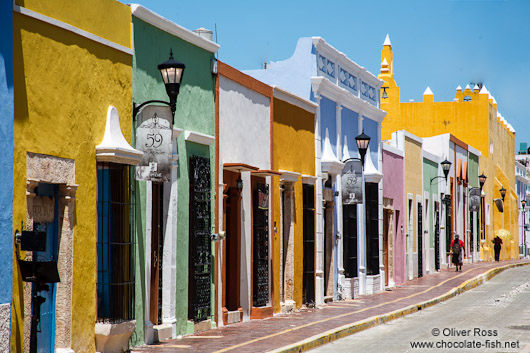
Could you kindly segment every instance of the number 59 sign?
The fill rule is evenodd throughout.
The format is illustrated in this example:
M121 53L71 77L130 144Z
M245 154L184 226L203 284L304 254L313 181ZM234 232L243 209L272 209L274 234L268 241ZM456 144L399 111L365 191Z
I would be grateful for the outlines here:
M148 105L143 108L137 116L138 125L136 133L136 149L143 151L144 153L142 160L136 168L136 178L139 180L146 180L163 182L171 180L171 168L170 166L172 154L172 115L169 107L163 106Z

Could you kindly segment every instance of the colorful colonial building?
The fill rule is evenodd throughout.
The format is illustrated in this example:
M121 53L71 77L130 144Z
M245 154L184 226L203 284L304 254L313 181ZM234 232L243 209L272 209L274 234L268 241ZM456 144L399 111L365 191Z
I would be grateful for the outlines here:
M278 175L273 170L272 120L273 114L273 88L245 74L222 62L218 62L218 74L216 84L216 174L215 183L218 197L216 201L216 227L220 235L215 247L215 266L216 280L215 313L219 324L225 325L236 322L273 316L272 271L272 248L274 204L276 190L272 186L272 177Z
M11 352L27 351L31 336L36 339L38 350L50 352L86 352L103 351L118 321L129 334L133 316L132 255L133 234L130 227L132 203L129 191L131 180L129 165L137 164L143 154L130 146L132 105L132 61L131 12L128 6L109 0L95 0L76 4L75 9L66 1L31 1L17 2L14 7L14 45L15 133L13 225L46 237L46 246L34 251L23 251L17 246L14 256L18 263L13 272L13 309L11 329ZM45 268L46 278L37 277L36 282L29 282L32 275L27 266L32 260L37 262L35 266ZM127 336L119 347L127 350ZM123 284L117 291L115 283ZM40 325L34 325L40 315Z
M382 248L383 264L385 267L385 287L393 287L401 285L406 282L406 250L405 219L405 188L404 151L387 143L383 143L382 163L383 173L383 239Z
M317 104L299 97L278 87L274 87L273 110L273 156L274 168L280 173L279 180L273 177L274 199L274 232L273 253L278 255L273 258L273 285L274 307L275 312L284 312L300 308L302 304L311 305L315 303L315 274L317 257L315 251L315 206L316 202L315 187L316 181L315 170L315 116Z
M483 205L480 211L482 215L478 231L480 235L480 255L482 260L491 260L493 256L492 240L496 234L502 234L506 241L501 254L502 259L516 258L518 254L517 248L518 240L518 216L519 202L515 189L515 172L514 159L505 157L515 154L515 132L513 128L498 111L498 105L495 99L482 84L467 85L463 90L459 85L453 102L434 102L434 94L428 87L424 93L422 102L400 102L400 90L394 79L395 65L394 67L392 45L387 35L381 54L381 70L379 76L384 82L381 104L381 108L389 113L382 126L382 139L389 139L393 132L403 129L422 138L448 133L464 145L472 145L480 154L479 159L480 169L477 173L485 175L487 179L482 188ZM451 187L452 192L462 192L469 187L469 181L479 176L469 175L470 170L464 168L464 151L456 151L453 167L457 168L454 183ZM452 220L456 223L452 231L465 233L470 230L468 218ZM452 205L460 212L464 212L465 205ZM505 196L501 196L501 190L506 190ZM460 213L454 215L459 218Z
M185 65L174 115L167 105L156 102L144 106L134 118L136 147L148 155L136 170L136 233L137 237L136 258L136 288L135 307L136 330L133 336L133 345L149 343L215 327L213 290L215 266L210 236L214 231L213 210L215 196L214 179L215 169L214 126L215 110L214 97L215 77L212 67L219 46L209 37L205 37L184 28L139 5L131 5L134 35L133 78L133 100L136 107L149 100L169 101L158 65L172 57Z
M383 289L380 272L383 268L380 245L382 230L381 145L380 127L385 114L379 107L379 90L383 82L330 45L320 37L300 38L292 57L284 61L270 63L265 70L255 70L247 72L252 76L269 84L277 85L289 92L318 104L315 127L316 191L316 304L324 303L324 298L352 298L356 293L363 294ZM365 165L366 197L366 211L360 201L343 206L341 177L346 159L359 156L355 139L363 130L371 139ZM366 223L360 220L366 218Z

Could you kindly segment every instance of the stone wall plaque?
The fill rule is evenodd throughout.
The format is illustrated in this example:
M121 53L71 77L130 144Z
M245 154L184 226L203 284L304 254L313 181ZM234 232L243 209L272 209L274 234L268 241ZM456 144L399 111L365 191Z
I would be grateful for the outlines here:
M34 223L50 223L54 221L54 203L55 205L54 199L49 197L43 196L37 196L33 198L32 213Z

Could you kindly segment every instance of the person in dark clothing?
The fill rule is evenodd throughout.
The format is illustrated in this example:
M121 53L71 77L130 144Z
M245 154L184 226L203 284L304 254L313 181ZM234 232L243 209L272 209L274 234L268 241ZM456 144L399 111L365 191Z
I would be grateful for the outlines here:
M462 272L463 256L464 244L462 240L459 239L459 235L455 233L455 237L452 241L450 245L451 252L452 256L452 263L455 264L456 270Z
M492 242L494 243L495 261L499 262L501 247L503 243L502 239L498 236L496 236L493 240Z

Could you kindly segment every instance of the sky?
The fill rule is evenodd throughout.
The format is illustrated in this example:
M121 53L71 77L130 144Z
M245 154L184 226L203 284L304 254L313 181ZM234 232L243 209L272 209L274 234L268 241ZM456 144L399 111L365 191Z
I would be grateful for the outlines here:
M291 56L300 37L319 36L358 64L377 76L379 72L382 46L387 33L390 37L394 56L394 77L401 90L401 101L420 101L427 86L434 92L434 101L453 101L459 84L463 88L470 82L482 82L496 99L499 111L516 131L516 153L520 142L530 142L530 7L530 0L319 0L284 0L280 1L226 0L177 1L173 0L143 0L135 2L190 30L203 27L214 31L214 40L220 44L218 59L240 70L262 68L264 62L285 60Z

